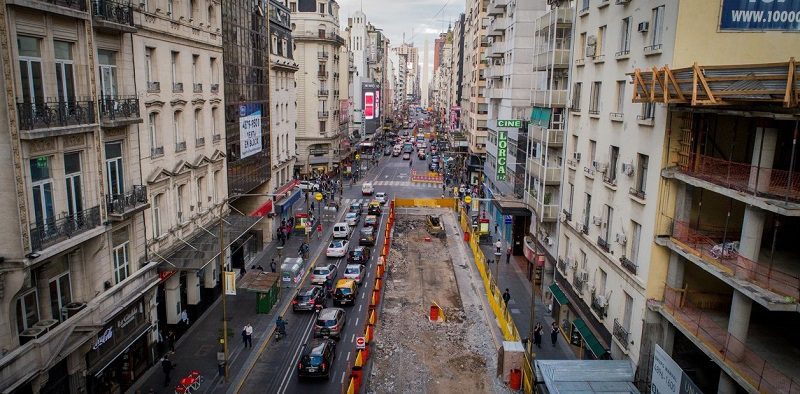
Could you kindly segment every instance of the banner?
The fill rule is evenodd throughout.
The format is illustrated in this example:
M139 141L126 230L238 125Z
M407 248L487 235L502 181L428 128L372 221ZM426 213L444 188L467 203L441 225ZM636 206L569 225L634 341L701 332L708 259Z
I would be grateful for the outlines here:
M240 158L245 158L262 151L261 112L260 108L249 111L245 104L240 107L240 116L239 120L240 126Z
M375 133L380 124L380 115L379 111L380 99L380 84L373 82L362 82L362 98L364 125L364 131L365 135L370 135Z
M236 287L236 273L232 271L224 271L224 277L225 295L231 295L235 296L237 294Z
M506 171L507 157L507 148L508 144L507 139L507 130L498 130L497 132L498 140L497 145L496 178L498 181L502 181L506 180L507 170Z
M757 31L770 30L800 32L800 0L722 0L722 9L720 19L720 30L744 30Z

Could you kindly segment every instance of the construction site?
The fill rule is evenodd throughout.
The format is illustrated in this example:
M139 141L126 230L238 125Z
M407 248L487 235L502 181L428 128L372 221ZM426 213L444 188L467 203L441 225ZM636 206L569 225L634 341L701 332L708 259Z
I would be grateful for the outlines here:
M383 309L376 327L379 334L375 340L372 372L369 381L368 392L418 392L441 393L485 392L501 393L508 391L496 376L496 345L480 295L485 294L479 275L472 266L468 248L461 242L456 216L451 209L428 209L414 208L398 214L394 227L391 247L388 255Z

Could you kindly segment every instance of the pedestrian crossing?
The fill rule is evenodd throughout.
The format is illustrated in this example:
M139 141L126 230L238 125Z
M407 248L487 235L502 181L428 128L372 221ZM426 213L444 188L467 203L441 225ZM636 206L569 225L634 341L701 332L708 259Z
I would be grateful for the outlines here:
M421 182L401 181L376 181L371 183L375 186L394 186L403 187L426 188L440 188L442 187L440 183L425 183Z

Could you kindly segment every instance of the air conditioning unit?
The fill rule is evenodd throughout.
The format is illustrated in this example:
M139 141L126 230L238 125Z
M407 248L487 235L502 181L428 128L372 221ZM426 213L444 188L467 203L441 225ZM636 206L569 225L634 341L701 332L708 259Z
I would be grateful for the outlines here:
M593 216L593 217L592 221L595 226L599 226L603 223L602 218L597 216Z
M40 337L47 333L47 329L40 327L32 327L27 329L26 329L19 334L19 341L20 345L24 345L28 342Z
M581 160L581 153L578 152L574 152L573 155L574 160L578 162L582 161Z
M62 321L66 320L71 317L75 315L79 312L86 307L86 304L81 302L70 302L65 305L61 310L61 317Z
M617 234L616 235L616 241L621 245L625 245L627 240L626 237L627 236L623 233L619 233Z
M634 170L633 164L622 164L622 173L628 176L630 176L633 174Z
M637 28L638 32L647 32L649 28L649 22L645 22L647 21L639 23Z

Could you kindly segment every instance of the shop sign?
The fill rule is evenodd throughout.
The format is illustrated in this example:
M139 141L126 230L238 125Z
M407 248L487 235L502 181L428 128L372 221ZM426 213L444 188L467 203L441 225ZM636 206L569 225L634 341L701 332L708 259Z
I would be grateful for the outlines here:
M240 105L240 116L239 120L240 126L240 156L242 159L258 153L262 150L261 110L258 108L251 108L250 112L247 105Z
M795 32L800 31L800 0L722 0L722 9L720 19L720 30L759 31L771 30Z
M108 327L97 339L92 347L92 350L97 350L106 343L112 339L113 335L113 327Z
M496 167L496 179L499 181L505 181L507 173L506 167L507 161L507 148L508 150L507 132L504 130L498 130L497 134L498 138L497 146Z
M140 299L117 315L99 332L98 336L92 346L92 352L87 353L87 364L93 366L95 362L132 336L140 333L142 329L142 325L145 321L144 306L144 302Z

